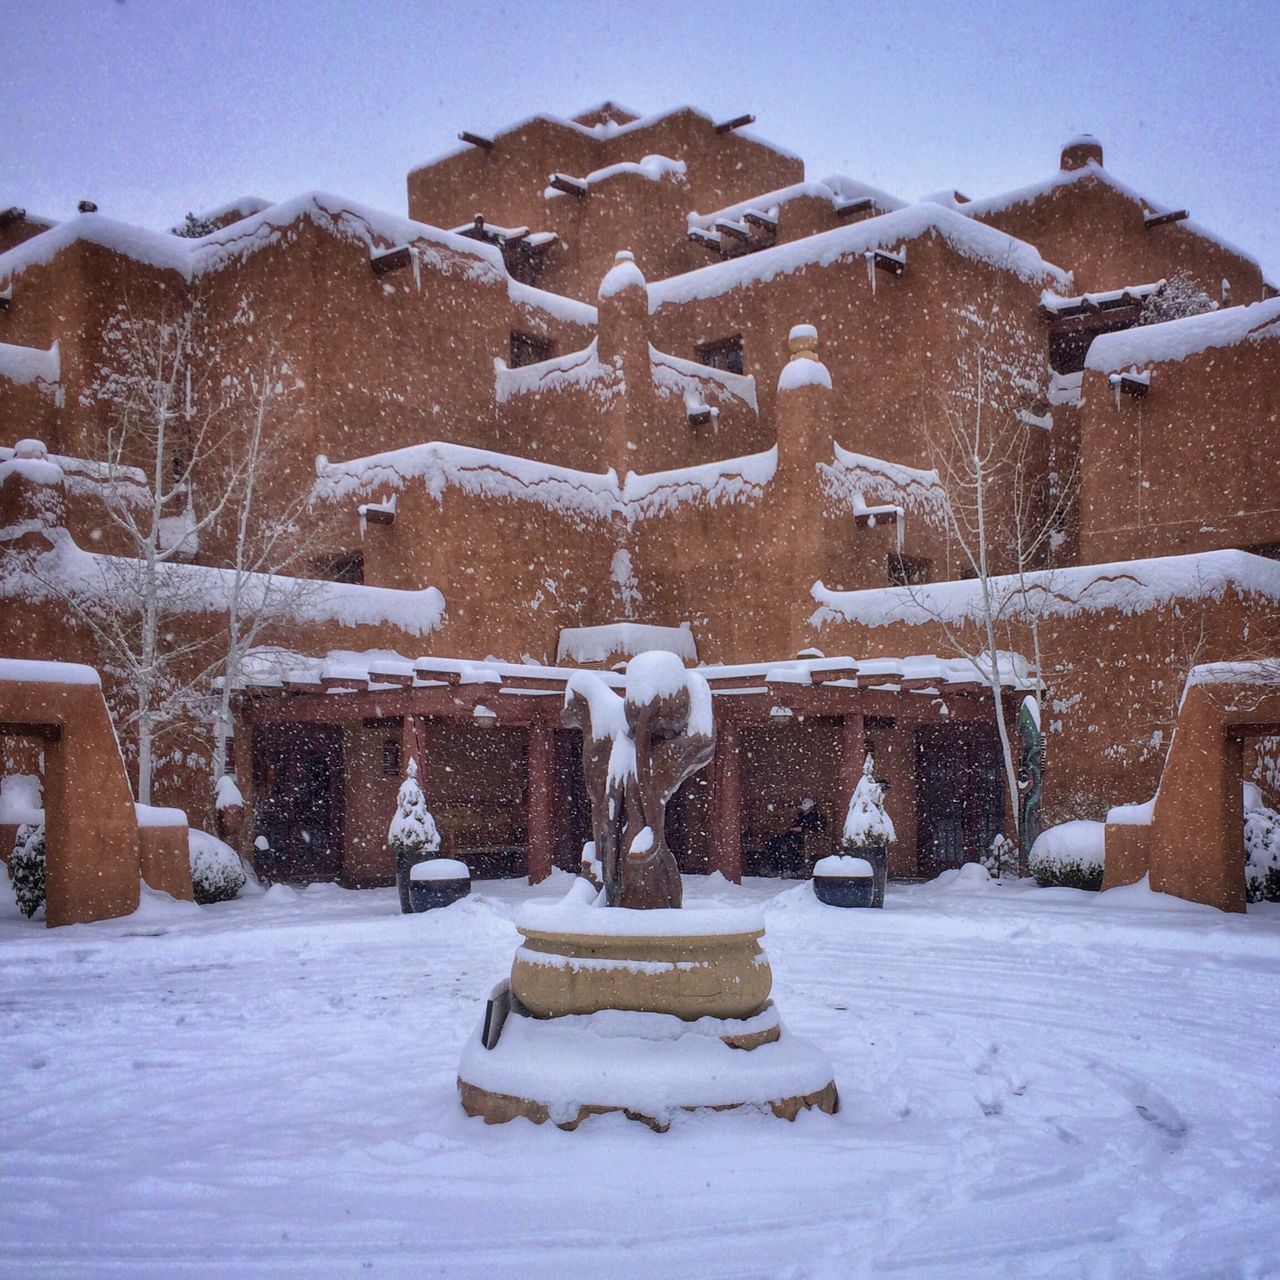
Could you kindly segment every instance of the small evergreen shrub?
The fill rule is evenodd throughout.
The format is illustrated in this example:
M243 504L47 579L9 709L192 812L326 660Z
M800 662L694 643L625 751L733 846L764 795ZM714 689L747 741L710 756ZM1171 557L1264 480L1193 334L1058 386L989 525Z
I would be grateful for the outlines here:
M1019 878L1018 847L1003 834L997 834L993 839L988 849L979 860L990 876L994 879L999 879L1004 877Z
M1058 886L1097 891L1101 888L1104 871L1104 824L1100 822L1076 820L1048 828L1035 841L1029 856L1029 870L1041 887Z
M188 212L183 222L172 228L170 233L185 238L202 238L217 229L214 223L211 219Z
M45 900L45 829L43 825L25 824L18 828L10 861L10 873L18 907L27 918L31 918L43 907Z
M194 901L203 905L234 899L245 885L247 877L239 856L229 845L199 830L191 829L189 833L189 855Z

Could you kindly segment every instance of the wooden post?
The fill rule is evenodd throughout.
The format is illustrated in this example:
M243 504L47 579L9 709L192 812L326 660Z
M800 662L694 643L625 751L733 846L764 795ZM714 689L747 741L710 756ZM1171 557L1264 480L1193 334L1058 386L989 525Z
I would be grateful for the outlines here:
M536 721L529 726L528 748L527 829L527 873L530 884L538 883L550 875L553 863L554 837L552 822L554 787L554 740L552 728Z
M840 786L841 790L841 805L847 805L861 773L865 754L865 733L863 712L859 709L845 714L842 722Z
M725 722L718 726L713 799L712 844L713 868L735 883L741 883L742 874L741 851L741 775L739 755L739 730L737 725Z

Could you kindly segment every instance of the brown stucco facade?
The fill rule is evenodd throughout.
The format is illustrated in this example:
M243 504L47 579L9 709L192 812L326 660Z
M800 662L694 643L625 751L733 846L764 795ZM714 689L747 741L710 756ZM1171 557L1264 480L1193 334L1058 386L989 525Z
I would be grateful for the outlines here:
M1010 724L1028 687L1044 685L1046 818L1090 817L1155 790L1185 672L1197 661L1234 658L1274 641L1280 499L1269 461L1280 377L1269 311L1241 338L1232 317L1270 292L1256 263L1186 219L1171 218L1109 176L1096 145L1068 147L1053 179L1002 198L910 206L844 178L812 184L791 154L688 108L641 120L608 103L569 122L540 116L409 173L407 220L317 192L272 206L240 201L202 241L122 227L95 213L40 229L11 218L0 246L0 501L4 603L0 649L19 658L57 654L109 668L81 613L93 570L130 549L110 511L101 460L120 317L192 316L194 381L186 418L225 413L232 456L264 360L288 391L272 406L271 434L286 446L262 481L263 510L299 510L294 576L319 583L303 608L268 625L259 640L296 655L295 674L263 676L240 693L234 761L247 806L241 844L252 851L266 790L310 786L342 844L315 873L357 884L385 881L391 865L381 836L405 753L419 755L447 847L497 874L576 863L578 818L538 829L539 814L575 812L574 742L554 716L555 693L574 665L612 666L635 650L621 623L721 672L717 703L723 760L684 797L682 857L688 869L765 870L801 796L815 792L833 834L867 740L891 786L897 874L937 870L941 822L930 799L991 768L992 700L958 678L873 690L856 663L971 650L977 625L971 567L951 520L939 439L980 401L1019 457L984 494L989 570L1003 581L998 645L1021 662L1003 708ZM1140 369L1097 356L1141 318L1141 287L1182 274L1207 291L1231 335L1155 345ZM173 622L174 641L224 625L234 521L207 528L179 570L203 603ZM157 800L208 815L207 738L198 725L157 772ZM417 658L550 671L529 689L505 668L495 690L414 672ZM406 660L390 691L369 671L346 690L335 651ZM846 654L853 684L834 687L810 667L771 683L769 667ZM215 450L193 479L194 508L217 494L224 461ZM999 796L961 818L968 847L1001 818ZM126 455L140 510L149 496L156 459ZM334 777L291 775L293 755L341 759ZM1028 519L1054 528L1023 555L1015 534ZM927 776L932 752L952 760L954 779ZM497 727L479 727L474 708L494 702Z

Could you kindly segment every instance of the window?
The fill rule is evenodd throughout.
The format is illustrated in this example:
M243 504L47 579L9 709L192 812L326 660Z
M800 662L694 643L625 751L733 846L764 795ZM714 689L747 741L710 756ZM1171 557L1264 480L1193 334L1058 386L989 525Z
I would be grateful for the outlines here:
M316 577L340 583L364 584L364 557L362 552L343 553L316 563Z
M889 583L900 586L927 584L932 579L932 563L931 559L913 557L892 553L888 556L887 571Z
M382 744L382 772L384 777L399 777L401 770L401 744L397 739L385 738Z
M513 368L526 366L550 359L553 353L552 343L547 339L513 330L510 335L510 353L509 366Z
M738 374L744 373L744 360L743 341L741 334L697 345L697 358L700 363L706 366Z

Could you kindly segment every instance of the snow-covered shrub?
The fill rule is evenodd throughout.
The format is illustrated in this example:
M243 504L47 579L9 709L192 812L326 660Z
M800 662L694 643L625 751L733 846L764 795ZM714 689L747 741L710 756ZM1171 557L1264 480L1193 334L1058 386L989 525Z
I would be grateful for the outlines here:
M1247 782L1244 788L1244 834L1246 895L1249 902L1267 901L1280 902L1280 814L1266 806L1262 801L1259 787Z
M183 222L170 230L172 234L186 238L201 238L212 233L217 228L212 220L188 212Z
M851 797L843 829L841 845L842 852L856 855L856 850L884 847L896 842L896 833L892 822L884 807L883 788L874 776L874 764L872 755L867 753L864 760L863 772Z
M426 807L425 797L417 779L418 768L415 757L409 757L405 779L398 790L396 811L388 831L388 843L397 854L413 854L435 852L440 848L441 839L433 817Z
M1029 854L1029 870L1041 887L1062 886L1095 891L1101 888L1104 869L1104 840L1105 824L1097 821L1075 820L1048 828L1035 841Z
M1169 277L1161 291L1146 296L1141 305L1136 326L1143 326L1205 313L1218 309L1218 303L1200 288L1192 277L1184 271Z
M18 907L26 917L32 918L45 903L45 829L43 825L23 824L17 831L9 868Z
M995 879L1006 877L1017 878L1019 874L1017 846L1003 834L997 834L979 860L990 876Z
M192 828L188 830L189 856L194 901L203 905L234 899L245 885L247 877L239 856L230 846L200 830Z

